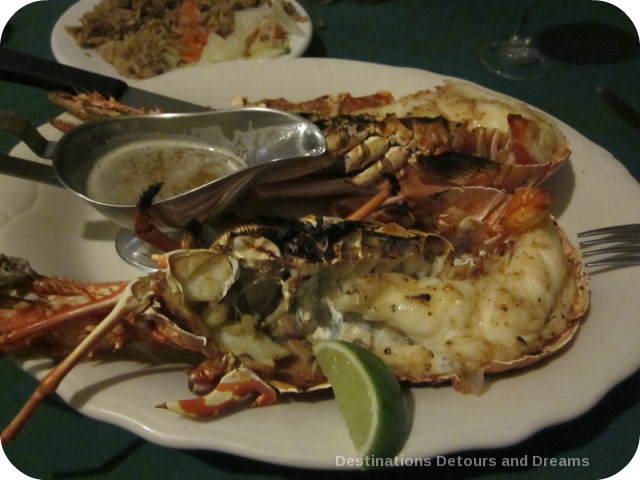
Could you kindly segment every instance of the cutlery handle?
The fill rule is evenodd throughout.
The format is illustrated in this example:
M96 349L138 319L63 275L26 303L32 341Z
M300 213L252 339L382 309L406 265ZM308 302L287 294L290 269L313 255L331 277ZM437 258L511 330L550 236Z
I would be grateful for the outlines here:
M49 90L63 90L75 93L79 91L92 92L97 92L107 97L112 96L118 99L128 87L126 82L117 79L42 59L4 48L0 48L0 79L32 86Z
M640 112L636 111L632 106L616 94L606 88L599 85L595 87L596 92L619 118L625 121L635 129L640 130Z
M50 142L39 133L37 129L23 118L12 112L0 110L0 131L6 131L20 137L29 148L37 155L44 159L51 160L56 143ZM14 157L0 152L0 173L51 185L62 186L57 176L51 163L47 164Z
M51 159L51 157L55 144L44 138L36 128L22 117L14 112L0 110L0 130L9 132L17 136L37 155L42 158Z
M0 153L0 174L8 175L45 184L59 187L63 187L55 173L53 166L51 165L14 157Z

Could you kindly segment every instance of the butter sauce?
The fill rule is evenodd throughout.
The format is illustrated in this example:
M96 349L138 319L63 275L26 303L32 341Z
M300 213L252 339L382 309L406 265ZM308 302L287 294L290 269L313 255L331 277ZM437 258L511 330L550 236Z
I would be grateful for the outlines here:
M135 204L141 193L151 185L162 182L163 186L155 200L167 199L188 191L247 167L242 160L230 151L185 141L178 141L174 139L142 141L116 148L98 160L89 174L87 181L87 193L93 200L116 205L130 205Z

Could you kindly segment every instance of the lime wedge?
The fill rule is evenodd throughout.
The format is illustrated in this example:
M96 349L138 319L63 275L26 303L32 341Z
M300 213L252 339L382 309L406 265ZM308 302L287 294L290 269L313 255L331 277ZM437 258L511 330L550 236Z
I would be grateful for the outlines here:
M314 346L314 353L323 372L333 387L335 397L347 426L352 441L360 457L390 458L396 456L406 442L410 429L410 414L397 379L388 366L377 356L364 348L348 342L336 340L326 340Z

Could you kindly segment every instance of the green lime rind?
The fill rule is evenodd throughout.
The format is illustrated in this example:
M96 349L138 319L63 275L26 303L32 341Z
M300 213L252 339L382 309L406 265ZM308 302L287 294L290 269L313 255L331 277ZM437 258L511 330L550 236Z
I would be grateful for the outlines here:
M398 454L406 442L410 431L411 417L399 383L392 371L378 356L362 347L345 341L335 340L328 340L315 345L314 351L320 367L332 386L336 400L346 424L352 441L360 457L392 458Z

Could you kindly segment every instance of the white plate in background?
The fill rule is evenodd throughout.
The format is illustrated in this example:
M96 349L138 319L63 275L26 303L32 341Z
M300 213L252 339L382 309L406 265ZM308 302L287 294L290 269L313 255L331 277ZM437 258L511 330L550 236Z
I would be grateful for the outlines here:
M51 46L54 57L60 63L93 72L121 79L131 84L147 81L122 76L118 74L113 66L101 58L94 49L81 48L67 31L65 27L80 25L80 18L102 0L80 0L64 12L55 24L51 36ZM298 24L304 34L291 36L290 52L273 60L299 57L303 55L310 43L313 33L311 20L305 9L296 0L289 0L302 16L310 20ZM198 66L189 66L183 68L201 68Z

